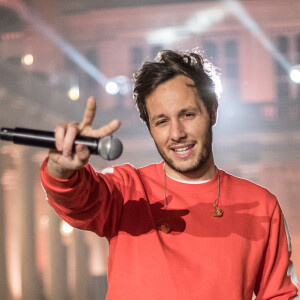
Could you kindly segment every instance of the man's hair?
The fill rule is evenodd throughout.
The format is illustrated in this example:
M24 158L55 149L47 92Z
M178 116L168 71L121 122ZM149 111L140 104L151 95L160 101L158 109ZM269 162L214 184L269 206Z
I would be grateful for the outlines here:
M162 83L179 75L187 76L193 80L199 96L203 102L211 118L213 105L218 103L218 98L215 92L215 85L212 77L216 72L216 68L207 60L203 58L199 51L194 51L190 52L182 51L162 50L157 55L154 62L144 62L139 70L133 74L133 80L134 85L133 90L133 95L136 102L136 106L139 112L141 120L146 123L148 129L150 129L149 120L146 104L146 98Z

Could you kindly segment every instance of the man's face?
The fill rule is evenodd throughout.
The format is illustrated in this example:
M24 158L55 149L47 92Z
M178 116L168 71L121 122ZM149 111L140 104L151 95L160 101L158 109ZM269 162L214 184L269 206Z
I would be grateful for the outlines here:
M215 122L216 110L214 107L212 121L202 101L199 97L196 88L191 86L195 84L190 78L180 75L161 84L146 98L146 105L149 117L150 131L159 152L166 164L166 172L171 176L178 179L201 179L213 164L212 147L212 126Z

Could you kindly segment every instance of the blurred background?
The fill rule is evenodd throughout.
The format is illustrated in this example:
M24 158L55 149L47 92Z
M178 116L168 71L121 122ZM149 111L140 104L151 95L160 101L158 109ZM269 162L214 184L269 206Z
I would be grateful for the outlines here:
M293 246L292 257L299 275L300 265L300 156L300 2L296 0L193 1L167 0L72 0L0 0L0 127L25 127L52 131L57 124L66 121L80 121L85 107L87 96L97 96L98 114L95 121L95 128L117 117L123 124L117 135L124 143L124 153L117 161L109 162L94 156L91 162L97 171L111 165L129 162L137 167L161 161L146 128L140 121L133 102L131 81L132 75L144 60L152 60L160 49L192 49L197 47L220 69L222 90L218 122L214 129L214 148L217 165L231 173L251 180L270 189L278 198L290 228ZM46 150L15 145L0 141L0 298L9 300L60 299L105 299L107 284L106 279L107 241L91 233L75 230L60 220L48 205L39 180L39 167L47 154Z

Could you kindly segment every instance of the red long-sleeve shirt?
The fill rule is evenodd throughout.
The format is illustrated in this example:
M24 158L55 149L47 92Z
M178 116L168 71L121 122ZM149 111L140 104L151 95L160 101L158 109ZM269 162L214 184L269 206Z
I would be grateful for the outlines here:
M99 174L89 165L78 171L69 179L59 180L47 173L45 161L41 169L41 177L49 202L60 216L71 225L77 228L93 231L100 236L105 236L109 241L108 282L107 300L123 299L168 300L210 299L251 300L254 291L258 299L297 299L297 279L290 257L291 251L283 215L275 196L265 189L245 180L230 175L220 170L220 190L219 205L224 211L224 215L219 218L211 216L214 201L218 193L218 175L208 182L199 184L190 184L176 181L166 176L164 192L164 182L163 163L151 165L140 169L127 165L110 168ZM155 228L161 218L166 218L171 227L171 232L167 234ZM167 211L164 216L165 191L167 202Z

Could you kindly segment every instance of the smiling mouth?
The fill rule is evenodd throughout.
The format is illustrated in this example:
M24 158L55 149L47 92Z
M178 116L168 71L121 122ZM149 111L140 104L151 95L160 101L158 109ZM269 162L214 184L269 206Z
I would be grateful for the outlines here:
M183 155L189 153L189 151L195 146L193 145L189 145L187 146L186 146L178 148L174 148L172 149L176 154Z

